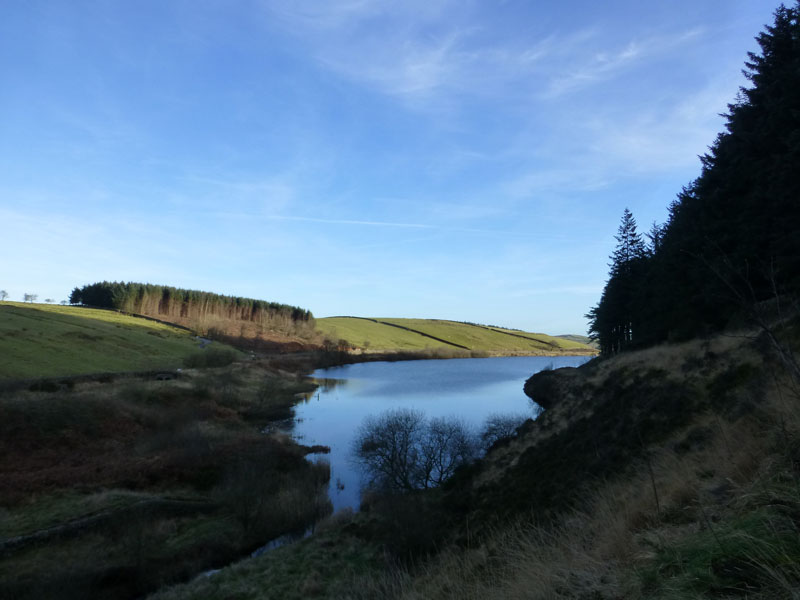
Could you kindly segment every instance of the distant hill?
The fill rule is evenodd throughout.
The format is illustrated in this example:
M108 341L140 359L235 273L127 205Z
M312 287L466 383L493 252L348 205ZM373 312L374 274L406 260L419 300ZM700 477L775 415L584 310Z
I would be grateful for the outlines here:
M477 324L434 319L370 318L340 316L317 319L316 323L319 331L332 341L345 340L350 346L367 352L441 350L480 352L498 355L536 355L595 354L595 350L583 343L571 339Z
M151 320L121 314L115 311L58 305L3 302L0 306L0 379L18 379L100 373L175 368L182 365L185 358L198 351L198 343L189 331Z
M597 342L586 336L574 334L557 335L556 337L590 346L591 347L599 349Z

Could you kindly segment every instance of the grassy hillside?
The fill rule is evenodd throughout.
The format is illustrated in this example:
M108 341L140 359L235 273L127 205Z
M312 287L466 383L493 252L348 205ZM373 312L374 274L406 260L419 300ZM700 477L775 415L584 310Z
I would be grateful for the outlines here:
M566 335L562 335L556 336L559 338L588 345L592 347L598 347L597 343L587 336L580 335L574 334L568 334Z
M448 344L423 337L417 333L404 330L380 323L374 320L351 317L331 317L317 319L317 328L327 337L334 340L344 339L354 346L374 350L391 350L395 349L414 350L421 350L427 348L449 347Z
M492 354L528 354L541 355L594 353L593 349L584 344L568 339L546 335L445 320L385 318L371 319L352 317L331 317L317 320L317 327L324 335L333 340L344 339L356 347L373 351L401 351L431 349L455 349L484 352Z
M179 367L185 358L198 351L198 345L190 332L150 320L123 315L113 311L43 304L28 304L5 302L0 305L0 378L27 378L83 374L104 372L133 371Z

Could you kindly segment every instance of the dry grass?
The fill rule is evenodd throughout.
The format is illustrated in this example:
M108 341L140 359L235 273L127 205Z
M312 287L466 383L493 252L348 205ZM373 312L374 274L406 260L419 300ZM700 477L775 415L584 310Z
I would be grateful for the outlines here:
M498 530L484 538L477 548L450 548L416 572L397 569L378 580L359 581L361 592L351 597L414 600L424 598L503 599L614 599L735 597L800 599L800 482L795 468L800 458L800 394L784 371L778 370L760 402L741 412L726 405L723 414L709 408L658 446L651 446L633 469L597 486L581 510L570 511L555 523L540 525L535 517ZM670 377L694 377L708 383L727 376L737 364L758 363L761 369L770 369L739 337L720 337L713 340L658 348L610 360L593 374L598 379L623 372L658 367L668 371ZM732 404L748 397L740 388L726 389L725 399ZM525 440L502 450L509 457L519 453Z

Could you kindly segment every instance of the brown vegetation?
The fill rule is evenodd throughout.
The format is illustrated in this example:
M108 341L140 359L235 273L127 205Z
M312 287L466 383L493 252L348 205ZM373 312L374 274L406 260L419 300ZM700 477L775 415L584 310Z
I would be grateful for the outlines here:
M308 527L331 510L325 494L329 472L326 464L312 464L304 458L309 449L294 443L288 435L259 433L269 421L290 417L295 395L314 386L251 361L203 371L188 370L172 381L123 377L113 382L86 381L34 390L9 387L0 398L0 597L29 598L54 597L134 597L167 583L190 577L205 568L224 564L277 536ZM257 491L257 507L248 507Z

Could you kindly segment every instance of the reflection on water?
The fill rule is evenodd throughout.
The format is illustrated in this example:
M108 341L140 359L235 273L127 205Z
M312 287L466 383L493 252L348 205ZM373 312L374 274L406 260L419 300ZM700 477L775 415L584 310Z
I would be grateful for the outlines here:
M317 391L326 393L332 391L334 388L346 386L349 380L336 378L314 377L313 381L319 386Z
M403 407L422 410L430 417L457 416L478 430L486 417L494 413L523 413L535 419L535 406L523 393L522 388L525 380L533 373L549 367L580 366L590 357L499 357L480 359L463 359L360 363L316 371L313 375L320 387L296 406L296 418L293 435L301 443L308 445L320 444L331 447L330 454L316 456L330 462L331 476L329 491L334 511L347 507L358 510L360 476L350 457L351 444L357 430L364 418L390 409Z
M326 394L331 392L334 388L348 385L348 381L344 379L329 378L313 376L309 379L319 387L311 392L305 392L297 394L297 396L299 403L306 403L319 398L320 394Z

